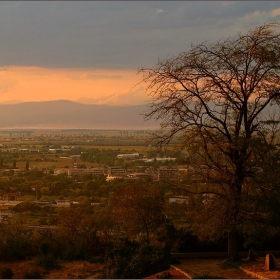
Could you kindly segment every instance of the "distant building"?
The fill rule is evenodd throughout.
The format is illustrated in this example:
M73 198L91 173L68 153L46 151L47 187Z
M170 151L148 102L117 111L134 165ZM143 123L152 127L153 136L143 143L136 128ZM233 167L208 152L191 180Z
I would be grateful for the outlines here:
M60 150L56 149L48 149L48 152L51 153L56 153Z
M19 149L18 151L18 148L9 148L7 151L11 153L18 153Z
M14 201L19 200L17 199L21 196L20 192L15 192L17 193L9 193L5 194L2 196L2 200L10 201Z
M168 157L169 158L164 157L162 158L157 158L145 159L141 159L145 162L152 162L156 161L160 162L175 161L176 161L176 158L172 158Z
M80 158L82 156L80 155L70 155L70 158Z
M153 175L151 174L144 173L138 172L136 173L131 173L127 175L128 178L139 179L152 179L153 177Z
M58 208L63 207L69 207L71 206L71 202L68 200L56 200L52 202L51 201L51 205L55 207L60 207Z
M56 148L55 148L52 148L48 149L48 152L53 154L55 153L59 153L68 152L72 150L70 149Z
M41 207L47 206L51 206L51 202L46 200L44 201L33 201L30 203L37 205Z
M161 167L163 168L159 168L158 173L158 179L161 180L165 180L172 181L177 180L177 174L178 170L175 168Z
M155 158L156 161L164 162L169 161L176 161L176 158L174 158L166 157L168 158L164 157L162 158Z
M107 181L111 181L116 179L125 178L127 175L127 170L118 166L114 166L112 167L108 167L107 172L106 182Z
M134 159L143 158L143 154L135 153L131 153L133 154L121 154L117 155L117 159Z
M12 210L14 206L15 205L7 205L3 204L1 205L0 206L0 223L5 222L6 222L10 219L11 219L13 215L13 211Z
M26 170L18 169L11 169L13 170L13 174L16 175L21 174L19 173L24 173L25 171Z
M127 175L127 170L118 166L114 166L112 167L108 167L107 172L108 176L112 176L123 177Z
M170 197L169 198L169 203L175 203L184 204L188 204L189 200L189 197L187 196L172 196Z
M42 151L43 150L34 148L30 148L26 149L28 148L24 148L22 149L18 149L18 152L21 153L32 153L36 154L37 153L41 153Z
M55 168L54 170L54 174L57 175L64 174L68 174L68 168Z
M79 169L86 168L85 164L81 163L74 163L73 166L74 169Z
M86 175L101 176L105 176L107 174L107 170L105 168L101 167L98 167L94 168L78 168L68 169L68 176L74 176L76 175L81 176Z

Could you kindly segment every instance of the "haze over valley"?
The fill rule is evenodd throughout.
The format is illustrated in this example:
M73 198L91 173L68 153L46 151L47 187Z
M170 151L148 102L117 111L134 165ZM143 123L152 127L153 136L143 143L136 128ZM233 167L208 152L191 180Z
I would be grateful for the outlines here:
M123 106L84 104L67 100L58 100L56 101L27 102L16 104L0 104L0 128L9 129L41 128L42 129L67 129L71 128L92 129L155 129L157 126L154 121L144 121L143 114L148 108L148 105Z

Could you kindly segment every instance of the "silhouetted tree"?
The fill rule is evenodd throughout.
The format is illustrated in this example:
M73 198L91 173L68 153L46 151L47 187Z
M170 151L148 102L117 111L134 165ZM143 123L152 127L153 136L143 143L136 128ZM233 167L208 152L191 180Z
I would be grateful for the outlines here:
M224 225L219 228L228 233L228 258L239 259L239 232L245 218L245 214L242 210L243 200L248 196L248 180L255 177L260 171L254 167L254 159L253 155L255 139L263 128L261 120L265 120L265 109L270 105L276 104L280 95L280 43L279 24L265 24L242 34L220 40L212 44L204 43L192 47L190 51L182 53L175 57L161 61L153 68L143 68L139 70L143 75L143 81L147 83L147 93L153 97L153 102L145 116L147 120L154 118L161 121L161 129L151 137L159 147L166 147L175 136L179 136L181 140L181 148L188 151L187 163L193 169L193 175L190 179L187 189L191 192L205 196L201 200L201 206L205 206L210 215L216 215L216 225Z

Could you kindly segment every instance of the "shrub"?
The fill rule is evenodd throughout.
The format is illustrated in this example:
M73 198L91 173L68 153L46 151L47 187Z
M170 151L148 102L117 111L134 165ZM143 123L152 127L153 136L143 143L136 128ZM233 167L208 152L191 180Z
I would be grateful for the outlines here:
M100 256L94 256L96 257L93 256L91 257L87 260L91 263L103 263L104 261L104 257Z
M42 278L41 271L36 269L29 271L25 271L23 274L23 279L40 279Z
M0 278L3 279L11 279L13 276L14 275L11 269L9 268L4 268L0 270Z
M59 262L57 258L52 254L48 254L46 255L39 255L36 262L39 266L43 267L45 270L58 269L60 268Z
M142 245L136 242L133 242L126 240L124 244L119 248L116 249L108 254L105 259L104 274L105 278L123 278L127 279L138 278L142 278L160 271L169 268L171 257L170 252L167 251L160 247L153 246L149 245Z

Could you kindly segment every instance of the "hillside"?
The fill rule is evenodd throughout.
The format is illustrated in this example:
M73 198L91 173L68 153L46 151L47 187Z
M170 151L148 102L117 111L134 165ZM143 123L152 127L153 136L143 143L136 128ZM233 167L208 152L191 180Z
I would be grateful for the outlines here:
M103 264L97 263L91 263L87 261L83 261L61 262L60 264L60 268L47 271L40 267L36 265L36 260L23 260L25 261L4 262L0 262L0 269L6 268L10 268L14 274L13 279L24 279L26 273L33 273L34 279L38 278L38 273L40 272L42 279L79 279L77 278L86 279L101 279L103 275Z
M0 128L10 129L23 128L69 128L102 129L154 129L158 126L153 121L145 122L142 115L147 109L147 105L127 106L93 105L95 104L83 104L66 100L57 100L59 101L30 102L15 104L0 104Z

